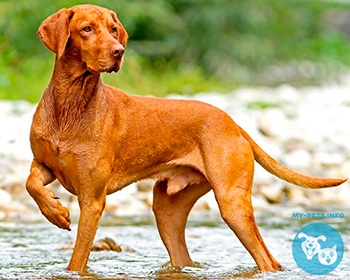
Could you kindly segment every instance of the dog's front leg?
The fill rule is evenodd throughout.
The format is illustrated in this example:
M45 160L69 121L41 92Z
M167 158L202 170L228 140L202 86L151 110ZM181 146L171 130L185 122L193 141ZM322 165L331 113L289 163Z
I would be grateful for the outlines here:
M92 193L84 193L84 195L78 195L79 205L81 210L78 227L76 242L70 262L67 270L80 271L85 270L88 260L90 252L99 223L101 216L105 206L106 198L106 191L102 191L100 192L96 191Z
M67 208L63 207L59 201L57 196L50 190L45 187L48 184L54 181L56 178L49 168L34 159L32 162L30 174L27 180L26 184L26 188L28 192L33 198L36 202L40 210L45 217L53 224L60 228L65 229L70 231L70 223L69 212Z

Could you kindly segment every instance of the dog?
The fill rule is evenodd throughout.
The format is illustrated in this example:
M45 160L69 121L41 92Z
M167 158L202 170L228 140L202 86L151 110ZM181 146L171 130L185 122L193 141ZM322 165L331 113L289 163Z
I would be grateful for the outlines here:
M173 266L193 266L187 249L184 232L188 215L195 202L206 193L213 189L222 217L252 256L261 271L277 271L282 267L266 247L255 222L251 199L251 192L255 160L269 172L288 182L308 188L325 188L339 185L346 181L341 179L313 178L296 173L274 160L256 144L244 130L240 127L224 112L208 104L196 101L162 99L149 97L129 96L121 90L101 83L100 72L117 72L121 67L128 36L126 31L114 12L107 9L91 5L80 5L67 9L63 9L48 17L39 27L38 34L44 45L55 54L55 64L52 77L36 109L31 128L30 139L33 156L29 177L26 182L26 189L35 201L43 215L53 224L62 229L70 230L69 210L61 205L57 196L45 186L57 179L71 193L77 196L80 208L80 215L75 246L67 270L83 271L86 267L92 245L106 201L106 195L120 190L133 182L147 178L155 178L153 211L160 236L168 252Z
M318 254L321 249L321 245L318 242L318 240L320 240L324 242L326 241L326 237L323 235L317 236L319 237L309 236L301 231L298 235L298 238L305 238L305 240L301 243L301 247L307 259L310 260L317 254Z

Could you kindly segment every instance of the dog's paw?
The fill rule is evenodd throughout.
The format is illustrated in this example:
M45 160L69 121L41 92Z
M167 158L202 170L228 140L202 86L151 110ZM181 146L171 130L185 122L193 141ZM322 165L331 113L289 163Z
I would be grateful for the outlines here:
M60 203L57 196L55 196L53 192L47 189L45 193L42 197L41 204L40 202L39 207L43 215L53 224L62 229L64 229L70 231L70 224L71 222L70 217L69 210Z

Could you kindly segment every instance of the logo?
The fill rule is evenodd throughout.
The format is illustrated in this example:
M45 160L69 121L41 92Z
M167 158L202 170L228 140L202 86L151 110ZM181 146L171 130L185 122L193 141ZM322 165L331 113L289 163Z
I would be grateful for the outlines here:
M335 269L342 260L344 252L344 246L343 241L339 233L332 227L323 223L312 223L302 228L296 235L293 241L292 248L294 258L299 267L310 274L319 275L327 274Z

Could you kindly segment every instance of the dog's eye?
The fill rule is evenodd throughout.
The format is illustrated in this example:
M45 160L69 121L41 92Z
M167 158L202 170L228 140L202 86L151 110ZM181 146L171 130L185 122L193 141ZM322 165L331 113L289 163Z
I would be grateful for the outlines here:
M111 34L116 34L117 32L117 28L115 27L114 26L111 30Z
M87 26L83 28L82 31L87 32L91 32L92 30L93 29L89 26Z

